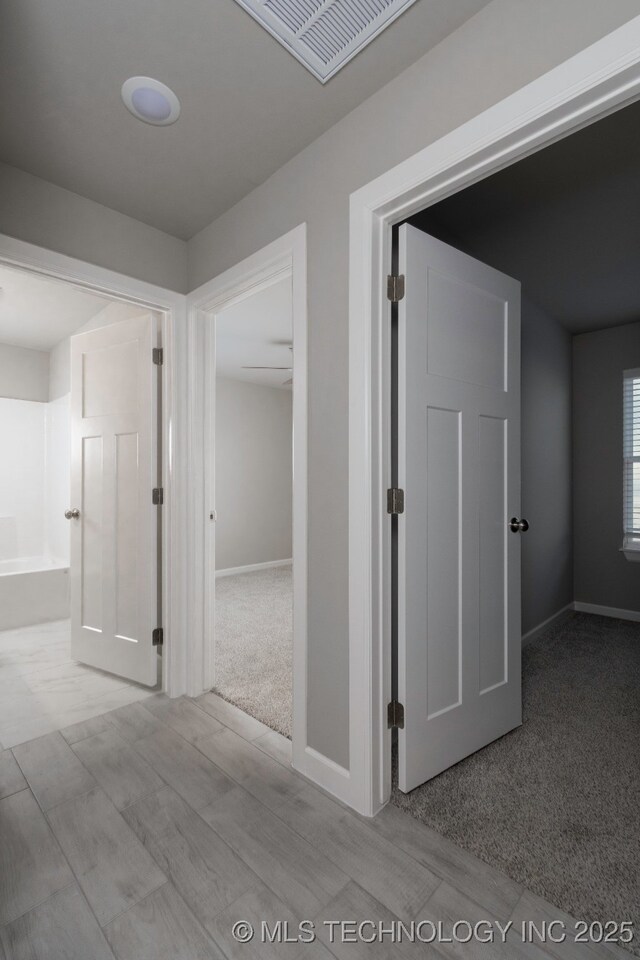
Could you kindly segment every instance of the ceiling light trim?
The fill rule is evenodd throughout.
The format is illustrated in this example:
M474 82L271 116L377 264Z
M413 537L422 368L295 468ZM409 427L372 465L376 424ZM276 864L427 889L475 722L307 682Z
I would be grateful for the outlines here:
M235 0L321 82L325 83L409 7L416 0Z
M181 106L177 96L170 88L160 81L153 78L142 76L136 76L130 78L123 83L121 90L121 97L126 107L133 116L145 123L157 126L165 126L175 123L180 116ZM156 105L160 108L166 104L166 112L153 114L144 110L144 94L148 94L156 98Z

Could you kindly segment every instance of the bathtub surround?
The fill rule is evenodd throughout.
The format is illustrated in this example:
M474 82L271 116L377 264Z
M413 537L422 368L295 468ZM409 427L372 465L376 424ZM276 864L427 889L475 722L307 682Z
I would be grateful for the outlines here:
M33 401L47 401L49 393L49 352L0 343L0 397Z
M44 529L45 555L65 561L68 566L70 559L70 529L69 522L63 514L70 504L70 481L71 459L70 428L70 396L67 394L46 404L45 447L45 506Z
M68 562L54 560L45 556L0 561L0 631L6 630L58 620L68 617L70 605L69 569Z
M0 398L0 449L2 453L0 464L0 561L23 557L43 556L44 552L44 509L46 404L22 400Z
M68 505L70 459L69 406L68 396L53 403L46 403L0 398L0 448L3 454L0 466L0 561L22 558L49 558L69 564L69 529L63 514Z

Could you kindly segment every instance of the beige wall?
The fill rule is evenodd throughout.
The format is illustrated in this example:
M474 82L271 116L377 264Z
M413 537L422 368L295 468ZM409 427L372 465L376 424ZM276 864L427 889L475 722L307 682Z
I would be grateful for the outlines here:
M92 201L0 162L0 233L179 292L186 292L186 246L185 242Z
M308 721L310 746L342 765L348 766L348 549L346 496L348 473L348 231L349 193L640 13L639 0L615 0L609 4L573 0L495 0L442 43L328 131L223 216L191 240L188 252L190 289L206 281L305 220L308 226L309 374L309 502Z
M0 344L0 397L20 399L34 401L47 401L49 388L49 352Z
M292 558L292 395L290 391L217 377L216 390L216 458L215 505L217 513L215 558L217 570Z

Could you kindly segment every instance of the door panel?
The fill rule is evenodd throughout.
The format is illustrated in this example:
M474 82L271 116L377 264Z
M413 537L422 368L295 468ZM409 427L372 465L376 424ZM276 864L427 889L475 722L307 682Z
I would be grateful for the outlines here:
M405 275L405 298L399 303L398 398L398 483L405 491L405 511L398 519L398 695L405 708L405 728L399 731L399 786L405 793L521 723L520 668L520 537L509 532L508 519L519 515L520 287L515 281L408 225L399 230L400 271Z
M460 585L459 565L460 561L460 513L459 490L460 466L460 412L429 407L427 412L426 462L438 462L443 467L438 473L425 471L427 512L425 620L426 628L423 640L427 650L426 681L427 696L426 717L435 716L457 705L460 700L460 624L459 619Z
M152 504L152 488L158 484L157 433L157 397L158 367L152 363L152 348L157 345L157 324L154 316L146 315L71 337L72 507L79 509L79 516L71 520L71 583L72 655L76 660L153 687L157 681L157 652L151 642L157 616L158 508Z

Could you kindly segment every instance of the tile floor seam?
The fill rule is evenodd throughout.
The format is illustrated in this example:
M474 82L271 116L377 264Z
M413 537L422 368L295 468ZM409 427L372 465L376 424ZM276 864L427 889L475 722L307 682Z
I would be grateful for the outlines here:
M71 881L35 903L22 913L12 917L11 918L0 923L0 929L7 927L21 919L27 916L33 911L37 909L62 892L78 885L74 874Z
M202 810L208 809L207 807L215 805L215 801L211 804L209 804L200 811L195 811L200 818L214 833L236 857L241 860L246 867L253 873L258 883L266 887L278 899L284 902L282 895L271 886L269 882L257 874L249 862L244 858L242 854L231 845L219 832L216 828L209 823L202 815ZM344 889L349 882L355 882L351 876L342 868L341 868L327 857L325 858L344 874L346 879L345 882L338 892ZM256 801L256 798L240 785L237 787L244 792L250 800ZM233 901L233 903L221 909L218 913L214 914L214 918L218 916L223 912L231 907L237 901ZM296 835L305 842L309 843L309 841L297 834ZM247 893L246 891L235 899L239 899ZM265 807L267 812L274 812ZM284 903L289 909L293 908Z
M103 924L99 924L100 928L103 932L110 924L126 915L127 913L166 886L171 883L171 878L165 876L165 880L161 883L116 914ZM154 864L155 862L157 867L158 865L154 858Z
M453 887L461 894L482 909L487 909L472 896L464 892L457 887L452 879L442 876L438 869L437 865L426 864L410 851L392 841L385 834L379 833L377 834L392 843L396 849L419 865L424 866L443 882ZM473 857L491 870L499 873L502 879L507 880L510 885L521 888L518 898L507 918L509 920L526 892L527 888L513 880L505 873L473 854L454 843L455 847L463 856ZM405 816L409 818L418 825L422 825L420 821L415 820L403 811L399 811ZM447 839L444 835L438 834L438 836Z
M86 895L80 879L62 846L48 816L48 810L43 810L34 794L34 799L38 805L57 844L68 865L73 877L83 896L100 930L103 930L104 925L101 924L93 908ZM98 789L105 793L101 786L96 781L96 785L89 790L77 795L77 796L61 802L48 809L51 810L56 809L64 804L77 801L81 797L86 796L94 790ZM153 859L160 872L164 873L156 862L154 857ZM118 815L120 815L120 811L113 805ZM124 819L122 818L128 829L131 829ZM112 802L106 793L105 794L110 803ZM166 877L163 883L169 881ZM158 885L162 886L163 884Z
M138 800L141 800L153 794L166 787L171 787L171 786L149 761L136 750L136 752L141 759L150 766L154 773L162 782L163 786L149 791L143 796L137 798L122 808L118 808L113 802L98 780L96 778L90 769L76 753L73 749L74 744L67 744L69 748L73 751L74 755L96 782L95 786L103 791L120 815L124 809L126 809ZM130 747L131 749L135 749L135 743L130 743L122 738L114 725L113 728L115 732L122 740L125 747ZM91 792L91 790L87 790L71 799L74 800ZM57 807L61 805L61 803L70 802L67 800L55 805ZM82 740L76 742L83 742L87 739L91 739L91 736ZM115 708L114 712L120 708ZM91 789L96 789L93 786ZM52 807L48 809L55 809Z
M81 880L73 868L73 867L66 856L66 853L62 850L64 856L67 861L78 886L92 913L100 930L104 932L104 928L117 917L110 918L110 920L103 924L99 920L93 909L92 905L90 904L82 886ZM154 893L159 889L169 882L169 878L164 874L164 872L158 864L156 860L152 857L153 861L156 866L165 877L164 881L148 893L141 897L137 900L130 904L126 909L122 911L115 916L120 916L127 912L130 909L135 906L147 897ZM56 840L61 848L62 849L61 845L54 830L52 826L49 822L47 817L47 821L52 832ZM123 818L122 818L128 829L132 830ZM121 813L115 808L117 813ZM46 812L43 811L45 816L46 818ZM87 794L82 794L83 797ZM71 801L64 801L67 802L73 802ZM103 789L100 786L99 789ZM75 800L76 798L72 798Z
M93 908L85 894L79 879L68 858L47 816L47 812L43 809L34 793L28 785L28 789L42 815L49 830L73 878L73 881L78 888L85 902L99 929L102 930L102 927ZM35 906L39 906L51 898L47 898ZM67 889L71 883L60 889ZM59 894L59 890L54 892ZM30 908L35 910L35 907Z
M77 882L74 875L74 877L69 883L55 891L31 907L9 920L0 921L0 929L10 925L26 916L34 910L38 908L60 893L74 886L77 886Z
M201 815L201 811L195 809L184 799L180 798L189 808L192 813L198 817L215 836L237 859L241 861L244 867L252 874L253 878L252 884L249 886L237 897L229 904L219 907L221 908L212 914L214 920L231 907L236 902L243 897L252 889L261 885L268 886L268 884L262 879L239 853L229 844L227 840L218 833ZM180 892L173 881L171 873L167 879L176 890L189 908L192 913L194 913L188 900ZM144 845L143 841L140 841L160 869L164 872L164 866L154 857L152 852ZM167 788L179 797L174 788L168 784L154 792L158 793L163 789ZM269 887L270 890L277 898L278 894ZM209 934L210 938L214 939L211 934ZM127 911L123 911L125 914Z
M242 782L236 779L233 775L229 773L217 764L202 750L200 748L197 741L193 741L189 740L160 718L156 717L149 709L147 712L172 732L182 738L187 743L194 748L210 763L215 767L217 771L230 780L235 784L239 786L243 786ZM302 784L301 790L308 785L314 786L312 782L305 779L306 778L301 777L299 773L291 768L290 773L295 777L300 777ZM237 736L240 736L248 745L255 746L253 742L248 740L235 732L222 721L219 721L225 729L230 731ZM216 731L218 732L198 739L206 740L218 735L223 731ZM279 767L284 767L267 754L260 750L260 753L269 758L272 762L277 763ZM145 709L145 704L143 703L140 705ZM267 808L265 809L270 809L265 804L261 804ZM200 710L207 716L206 711ZM192 698L185 698L192 702ZM143 736L140 740L145 739ZM205 804L206 807L209 804Z
M187 910L203 934L206 940L210 941L222 954L226 960L234 960L221 946L216 939L206 928L200 921L188 901L180 892L169 876L165 882L156 888L113 918L101 928L104 932L106 927L117 920L123 917L137 906L153 896L160 890L166 886L170 886L174 892L183 902ZM111 948L111 945L105 932L105 937ZM215 913L214 919L220 915ZM246 892L240 896L245 896Z

